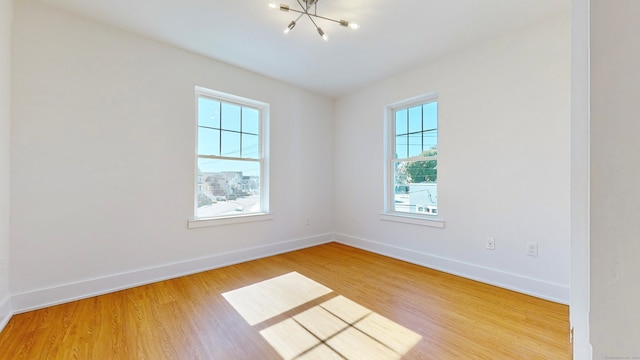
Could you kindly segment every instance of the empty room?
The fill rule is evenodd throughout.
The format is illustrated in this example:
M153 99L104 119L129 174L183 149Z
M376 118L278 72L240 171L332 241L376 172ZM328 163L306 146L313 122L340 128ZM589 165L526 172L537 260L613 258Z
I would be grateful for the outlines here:
M169 0L155 1L0 0L0 359L640 359L637 273L638 192L632 184L640 172L629 154L640 152L633 130L638 91L637 50L629 45L639 29L632 16L640 7L627 1L536 0L376 1L301 0L272 3L268 1Z

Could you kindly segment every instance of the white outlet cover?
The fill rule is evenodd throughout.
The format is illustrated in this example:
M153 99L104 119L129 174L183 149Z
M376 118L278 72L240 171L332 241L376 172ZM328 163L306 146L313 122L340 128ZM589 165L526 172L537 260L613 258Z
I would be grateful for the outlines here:
M487 238L485 244L486 249L493 250L495 250L495 239L493 238Z

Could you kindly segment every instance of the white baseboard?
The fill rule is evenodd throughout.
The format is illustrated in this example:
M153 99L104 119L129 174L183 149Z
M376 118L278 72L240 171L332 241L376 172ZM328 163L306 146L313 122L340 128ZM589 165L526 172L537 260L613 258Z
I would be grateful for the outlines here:
M315 236L291 240L272 244L213 255L129 272L116 274L53 287L35 290L11 295L11 305L15 314L99 295L137 286L187 275L270 256L331 242L335 239L333 234L323 234Z
M462 262L452 259L437 256L405 248L390 245L342 234L335 234L335 241L339 243L419 265L451 274L500 287L555 302L568 305L570 301L569 297L570 291L569 286L544 281L495 269Z
M7 324L11 318L13 314L13 312L11 304L11 297L8 296L1 300L0 301L0 332L2 331Z

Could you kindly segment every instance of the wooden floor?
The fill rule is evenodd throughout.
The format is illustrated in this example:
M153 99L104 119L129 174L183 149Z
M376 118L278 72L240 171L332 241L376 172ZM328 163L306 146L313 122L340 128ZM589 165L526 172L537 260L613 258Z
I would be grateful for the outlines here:
M294 271L334 291L270 320L276 322L340 295L422 336L420 340L401 359L570 359L568 307L374 254L335 243L311 248L82 300L14 316L0 335L0 359L234 359L283 359L260 333L264 326L250 325L221 294Z

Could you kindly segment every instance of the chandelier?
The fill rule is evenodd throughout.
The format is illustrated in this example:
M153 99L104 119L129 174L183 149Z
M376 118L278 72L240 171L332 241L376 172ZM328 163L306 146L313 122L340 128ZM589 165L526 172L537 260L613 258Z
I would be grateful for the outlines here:
M272 3L268 5L271 8L287 12L291 11L300 14L296 19L291 21L285 29L284 32L286 34L295 27L300 18L306 15L311 21L315 27L319 35L327 42L328 38L324 31L317 24L314 18L331 21L337 23L342 26L354 29L358 29L360 25L344 20L337 20L322 16L317 14L317 4L318 0L296 0L302 10L291 8L287 5L283 4L276 4Z

